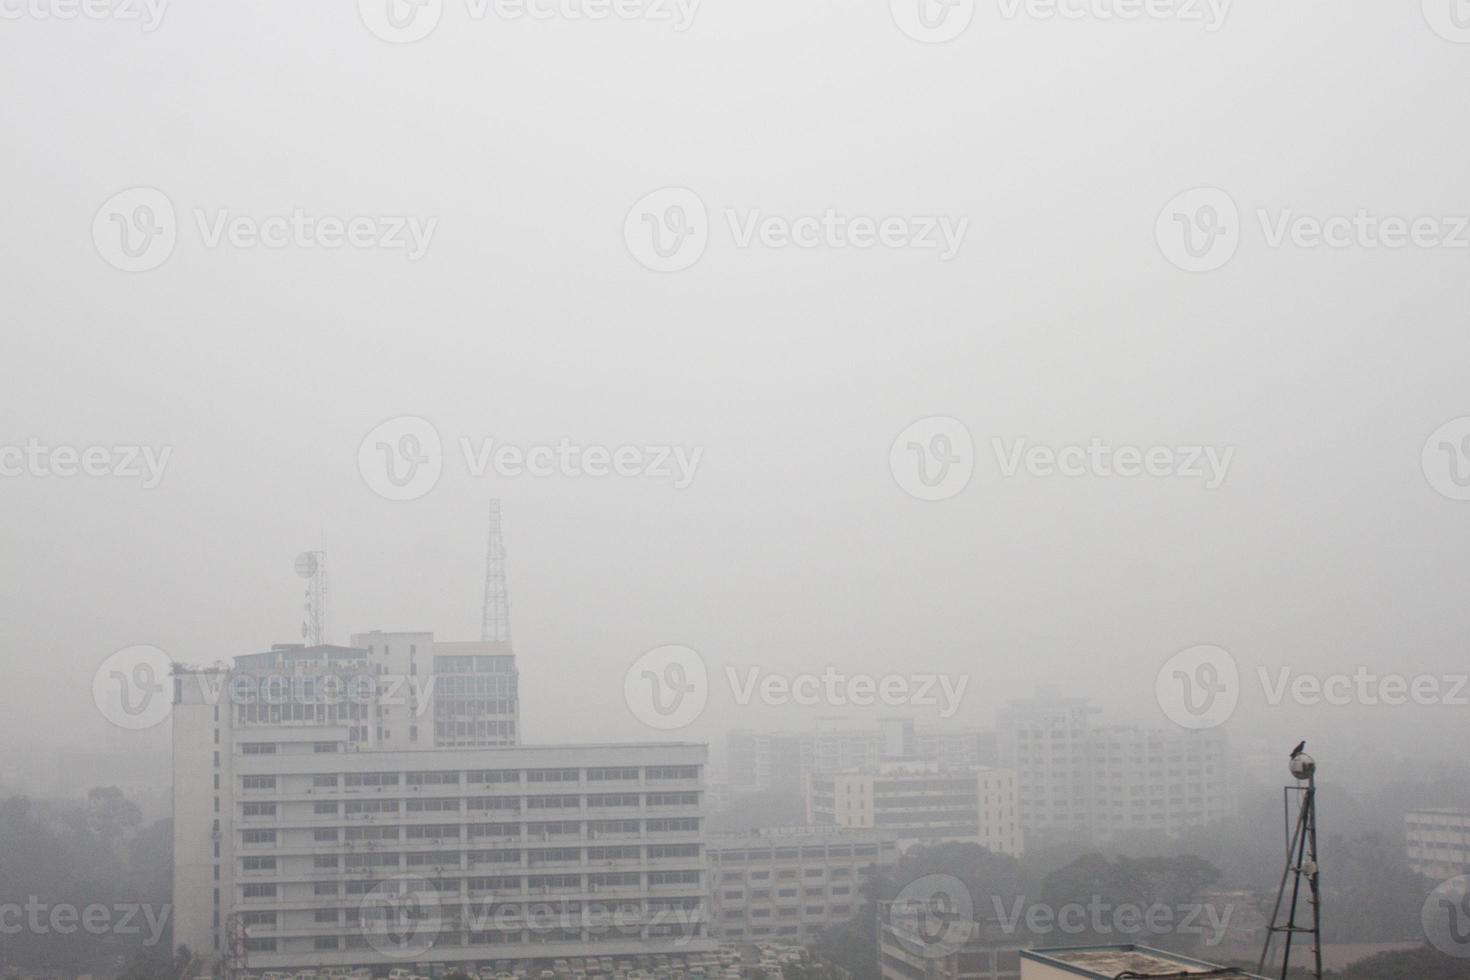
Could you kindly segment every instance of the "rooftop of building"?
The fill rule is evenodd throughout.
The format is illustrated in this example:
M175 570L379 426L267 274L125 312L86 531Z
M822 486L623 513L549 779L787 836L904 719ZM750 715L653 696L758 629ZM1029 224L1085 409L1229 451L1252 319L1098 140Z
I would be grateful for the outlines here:
M1262 980L1255 975L1236 969L1224 967L1148 947L1133 945L1117 945L1026 950L1021 953L1022 959L1039 963L1081 977L1102 980L1178 980L1194 977L1208 977L1212 980Z

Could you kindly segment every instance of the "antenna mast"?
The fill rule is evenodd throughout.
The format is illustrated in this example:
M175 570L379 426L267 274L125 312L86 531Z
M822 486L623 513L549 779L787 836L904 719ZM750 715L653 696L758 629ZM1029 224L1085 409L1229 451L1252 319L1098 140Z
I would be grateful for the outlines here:
M1263 975L1275 935L1279 933L1284 936L1280 978L1286 980L1290 964L1294 937L1298 934L1312 937L1310 977L1321 980L1322 972L1319 870L1317 855L1317 814L1315 802L1315 760L1305 753L1303 741L1293 752L1290 759L1290 772L1297 781L1295 785L1284 787L1284 808L1288 822L1292 795L1298 798L1298 813L1294 828L1289 831L1287 839L1286 863L1257 971ZM1311 925L1298 925L1297 920L1301 888L1304 879L1308 887L1307 902ZM1290 883L1290 899L1284 924L1278 924L1288 889Z
M484 587L484 598L482 628L482 641L509 643L510 637L508 598L505 565L505 551L502 533L500 499L492 498L489 505L489 520Z
M306 581L303 621L301 627L301 634L307 646L319 646L328 642L327 618L329 597L329 585L324 551L307 551L298 555L295 562L296 574Z

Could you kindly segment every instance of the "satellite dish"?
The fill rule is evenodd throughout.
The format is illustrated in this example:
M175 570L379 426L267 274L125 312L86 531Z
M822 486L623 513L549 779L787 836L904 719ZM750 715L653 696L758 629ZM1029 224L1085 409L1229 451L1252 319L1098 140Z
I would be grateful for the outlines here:
M309 579L316 575L319 567L318 556L312 552L303 552L296 557L295 564L295 570L300 578Z

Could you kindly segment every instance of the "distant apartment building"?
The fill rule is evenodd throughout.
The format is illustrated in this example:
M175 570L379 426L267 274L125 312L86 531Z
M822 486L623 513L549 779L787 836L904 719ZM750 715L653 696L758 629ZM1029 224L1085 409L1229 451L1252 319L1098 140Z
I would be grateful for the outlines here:
M1089 795L1091 755L1089 741L1090 717L1095 711L1085 699L1062 698L1056 688L1041 688L1034 699L1011 701L997 713L997 745L1000 764L1016 772L1022 830L1029 836L1052 834L1079 838L1089 836Z
M1225 737L1221 731L1110 726L1092 729L1089 736L1090 808L1091 836L1102 840L1127 831L1155 831L1175 836L1220 820L1231 813L1232 803Z
M1081 840L1105 840L1126 831L1151 831L1174 835L1218 821L1233 812L1233 799L1226 738L1222 731L1124 725L1100 725L1091 718L1096 712L1085 699L1063 698L1052 688L1042 688L1034 699L1010 702L998 715L998 746L1002 764L1017 771L1022 829L1029 837L1052 836Z
M182 669L174 675L174 938L219 966L259 970L537 962L561 957L710 950L703 787L707 747L679 743L519 747L514 669L491 644L443 644L427 633L354 636L354 647L288 647L237 659L235 668Z
M729 781L735 792L774 790L794 794L801 793L808 775L873 768L886 760L911 759L935 762L946 768L966 769L995 764L995 733L976 729L917 727L912 719L893 719L868 728L801 732L759 732L740 729L729 734L727 745Z
M1447 879L1470 872L1470 810L1439 808L1414 810L1405 813L1405 826L1409 866L1416 873L1437 879Z
M812 939L819 929L849 921L864 909L862 888L874 874L892 872L898 861L897 834L882 831L802 827L765 829L747 834L720 834L709 837L712 902L711 931L717 938L732 942L769 941L804 943Z
M1007 769L981 768L964 771L942 769L935 763L896 762L882 764L873 770L809 775L805 799L808 822L814 825L877 829L896 833L901 850L917 844L965 841L977 843L993 852L1019 856L1023 849L1023 835L1019 824L1016 774Z

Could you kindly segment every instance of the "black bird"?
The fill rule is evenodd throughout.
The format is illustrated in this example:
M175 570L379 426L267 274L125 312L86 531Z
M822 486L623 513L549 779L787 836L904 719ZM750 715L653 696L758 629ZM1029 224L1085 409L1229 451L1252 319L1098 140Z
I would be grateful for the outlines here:
M1305 748L1305 739L1304 741L1299 742L1292 752L1290 758L1294 759L1303 753Z

